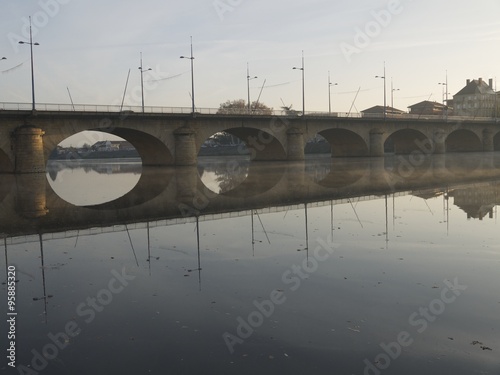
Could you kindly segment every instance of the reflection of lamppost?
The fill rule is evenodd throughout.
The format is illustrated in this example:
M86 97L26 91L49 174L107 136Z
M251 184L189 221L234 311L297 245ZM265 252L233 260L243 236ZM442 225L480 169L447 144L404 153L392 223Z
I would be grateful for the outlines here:
M391 76L391 108L394 109L394 91L400 91L400 89L394 89L393 86L393 81Z
M383 76L375 76L375 78L382 78L384 81L384 106L383 110L384 120L386 119L386 75L385 64L385 60L384 63Z
M251 110L250 93L250 80L259 78L257 76L251 77L250 78L249 70L249 66L247 62L247 84L248 104L248 108L249 114Z
M337 83L332 83L330 79L330 70L328 73L328 89L329 107L329 114L331 114L331 86L334 86L339 84Z
M180 56L180 58L189 59L191 60L191 77L192 91L191 95L192 101L192 112L194 116L195 110L195 102L194 83L194 65L193 60L194 62L193 51L192 36L190 37L191 41L190 48L190 53L191 51L190 57L184 56Z
M39 43L33 43L32 38L32 36L31 17L29 17L30 27L30 40L29 42L19 41L19 44L28 44L30 45L31 59L31 71L32 91L32 110L35 111L35 93L34 78L34 74L33 53L33 45L39 45Z
M143 68L142 55L142 51L140 54L140 65L139 69L141 74L141 88L142 106L142 111L144 114L144 91L143 78L143 74L145 71L149 71L153 69L149 68L144 70Z
M302 110L302 114L304 117L305 113L305 80L304 57L304 53L302 50L302 64L300 68L296 67L293 67L293 69L300 70L302 71L302 105L303 109Z

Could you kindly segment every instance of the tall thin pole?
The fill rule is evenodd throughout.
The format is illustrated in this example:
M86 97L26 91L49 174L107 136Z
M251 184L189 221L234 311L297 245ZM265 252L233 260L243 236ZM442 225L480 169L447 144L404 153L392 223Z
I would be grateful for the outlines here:
M43 293L44 305L44 309L45 323L47 323L47 299L48 297L46 291L45 270L44 262L43 243L43 238L41 232L39 235L40 248L41 258L42 279Z
M144 91L143 78L143 74L145 71L149 71L153 69L149 68L144 70L143 68L142 51L140 54L140 65L139 69L141 74L141 90L142 106L142 110L143 114L145 112L145 108Z
M304 59L304 52L302 49L302 61L301 68L295 67L292 68L295 70L301 70L302 72L302 113L303 117L305 114L305 78Z
M123 109L123 107L125 98L128 85L130 75L130 71L132 71L129 69L124 90L124 92L121 105L120 110L121 112Z
M142 107L142 111L144 114L144 93L143 76L143 68L142 51L140 54L140 65L141 81L141 91Z
M495 122L496 122L498 114L498 105L497 98L498 100L497 84L497 80L495 76L495 87L494 91L495 95L495 108L494 112Z
M73 100L70 92L69 87L67 87L67 89L69 96L72 106L73 111L75 111L75 108Z
M386 106L386 73L385 60L384 63L383 77L384 83L384 120L386 120L387 109Z
M247 103L249 113L251 109L250 94L250 83L249 85L250 78L249 69L249 65L247 62Z
M31 18L30 16L29 18L30 27L29 29L30 37L29 42L19 41L19 44L30 44L31 65L31 76L32 96L32 109L34 112L36 108L35 101L35 94L34 73L34 66L33 49L33 45L39 45L39 43L33 43L32 33Z
M445 109L446 117L446 122L448 118L448 78L447 69L446 71L446 78L445 83L446 87L446 91L445 95L446 99L446 105Z
M190 46L190 57L184 56L180 56L180 58L186 59L190 59L191 61L191 89L192 109L192 113L194 117L195 109L195 102L194 81L194 65L193 48L192 35L190 38L191 41Z
M31 21L31 17L29 17L30 25L30 44L31 62L31 66L32 86L32 110L35 111L35 94L34 75L34 68L33 49L32 30Z
M305 77L304 58L304 51L302 50L302 89L302 98L303 104L302 102L303 112L303 117L305 114Z
M393 80L391 76L391 108L394 108L393 101L393 95L394 91L393 86Z
M250 76L249 69L249 65L247 62L247 99L248 103L247 104L249 114L251 110L250 91L250 80L258 78L257 76L251 77ZM259 97L260 99L260 94Z
M387 109L386 102L386 71L385 62L384 60L383 75L384 76L375 76L375 78L382 78L384 81L384 103L383 108L384 122L386 119L386 107Z
M331 114L331 86L330 71L328 71L328 92L329 108L329 114Z
M194 80L194 63L193 50L192 35L190 38L191 43L190 44L191 57L190 55L191 65L191 74L192 92L192 112L194 115L195 111L195 99Z
M199 221L199 218L200 217L196 216L196 222L197 242L197 249L198 269L199 287L199 291L201 291L201 269L202 271L201 264L200 244Z

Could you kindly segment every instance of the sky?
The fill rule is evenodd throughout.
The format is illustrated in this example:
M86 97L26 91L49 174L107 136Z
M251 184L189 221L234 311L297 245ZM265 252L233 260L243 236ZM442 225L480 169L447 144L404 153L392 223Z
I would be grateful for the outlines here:
M190 54L190 36L193 41L195 100L196 108L218 108L223 101L247 98L247 63L250 70L250 89L251 101L257 100L277 110L284 104L302 110L302 72L292 67L301 67L301 55L303 50L306 111L329 111L329 71L332 112L357 112L375 105L382 105L384 100L384 80L374 76L383 76L385 63L386 103L402 110L422 100L442 101L447 77L449 97L464 87L466 79L485 79L500 77L500 2L496 0L457 1L405 0L186 0L182 1L162 0L0 0L0 57L7 57L0 61L0 102L31 103L30 47L18 44L19 40L29 41L28 16L32 17L33 41L40 44L33 47L36 103L81 104L121 104L129 70L130 74L124 105L141 105L140 53L143 57L144 76L145 106L191 107L191 85L190 60L178 58Z

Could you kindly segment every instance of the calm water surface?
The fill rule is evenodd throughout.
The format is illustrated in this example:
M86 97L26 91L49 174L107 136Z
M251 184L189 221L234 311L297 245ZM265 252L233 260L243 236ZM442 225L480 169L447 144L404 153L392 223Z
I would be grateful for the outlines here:
M198 168L150 169L134 161L90 163L52 163L45 178L2 176L0 191L1 282L4 318L7 312L7 266L15 265L17 282L16 371L9 367L4 355L0 367L5 374L357 374L500 374L500 272L500 253L497 206L500 196L500 155L469 154L416 160L402 158L335 160L317 157L302 163L252 163L244 159L201 158ZM0 348L7 353L7 335L2 333ZM7 332L7 322L3 319L1 332Z

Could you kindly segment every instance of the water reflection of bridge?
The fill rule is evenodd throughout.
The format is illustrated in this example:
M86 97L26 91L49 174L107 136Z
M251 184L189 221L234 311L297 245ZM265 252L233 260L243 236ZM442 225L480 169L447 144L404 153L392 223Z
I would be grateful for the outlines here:
M500 179L500 154L438 155L421 159L418 163L402 157L379 159L351 159L347 160L327 159L327 163L311 162L279 163L251 163L245 181L227 192L216 194L207 189L200 180L197 168L145 168L138 183L132 191L115 201L95 206L77 207L61 199L53 192L43 174L4 176L0 189L0 237L10 238L8 242L28 240L31 235L43 234L45 238L57 238L69 236L90 235L108 231L118 231L149 226L158 226L247 215L256 212L261 213L298 208L306 204L310 207L359 200L373 199L394 194L412 194L421 196L449 189L474 189L476 202L467 205L467 193L460 194L460 206L472 217L481 217L487 204L483 202L475 212L479 188L492 190L486 195L496 197L497 185L492 182Z

